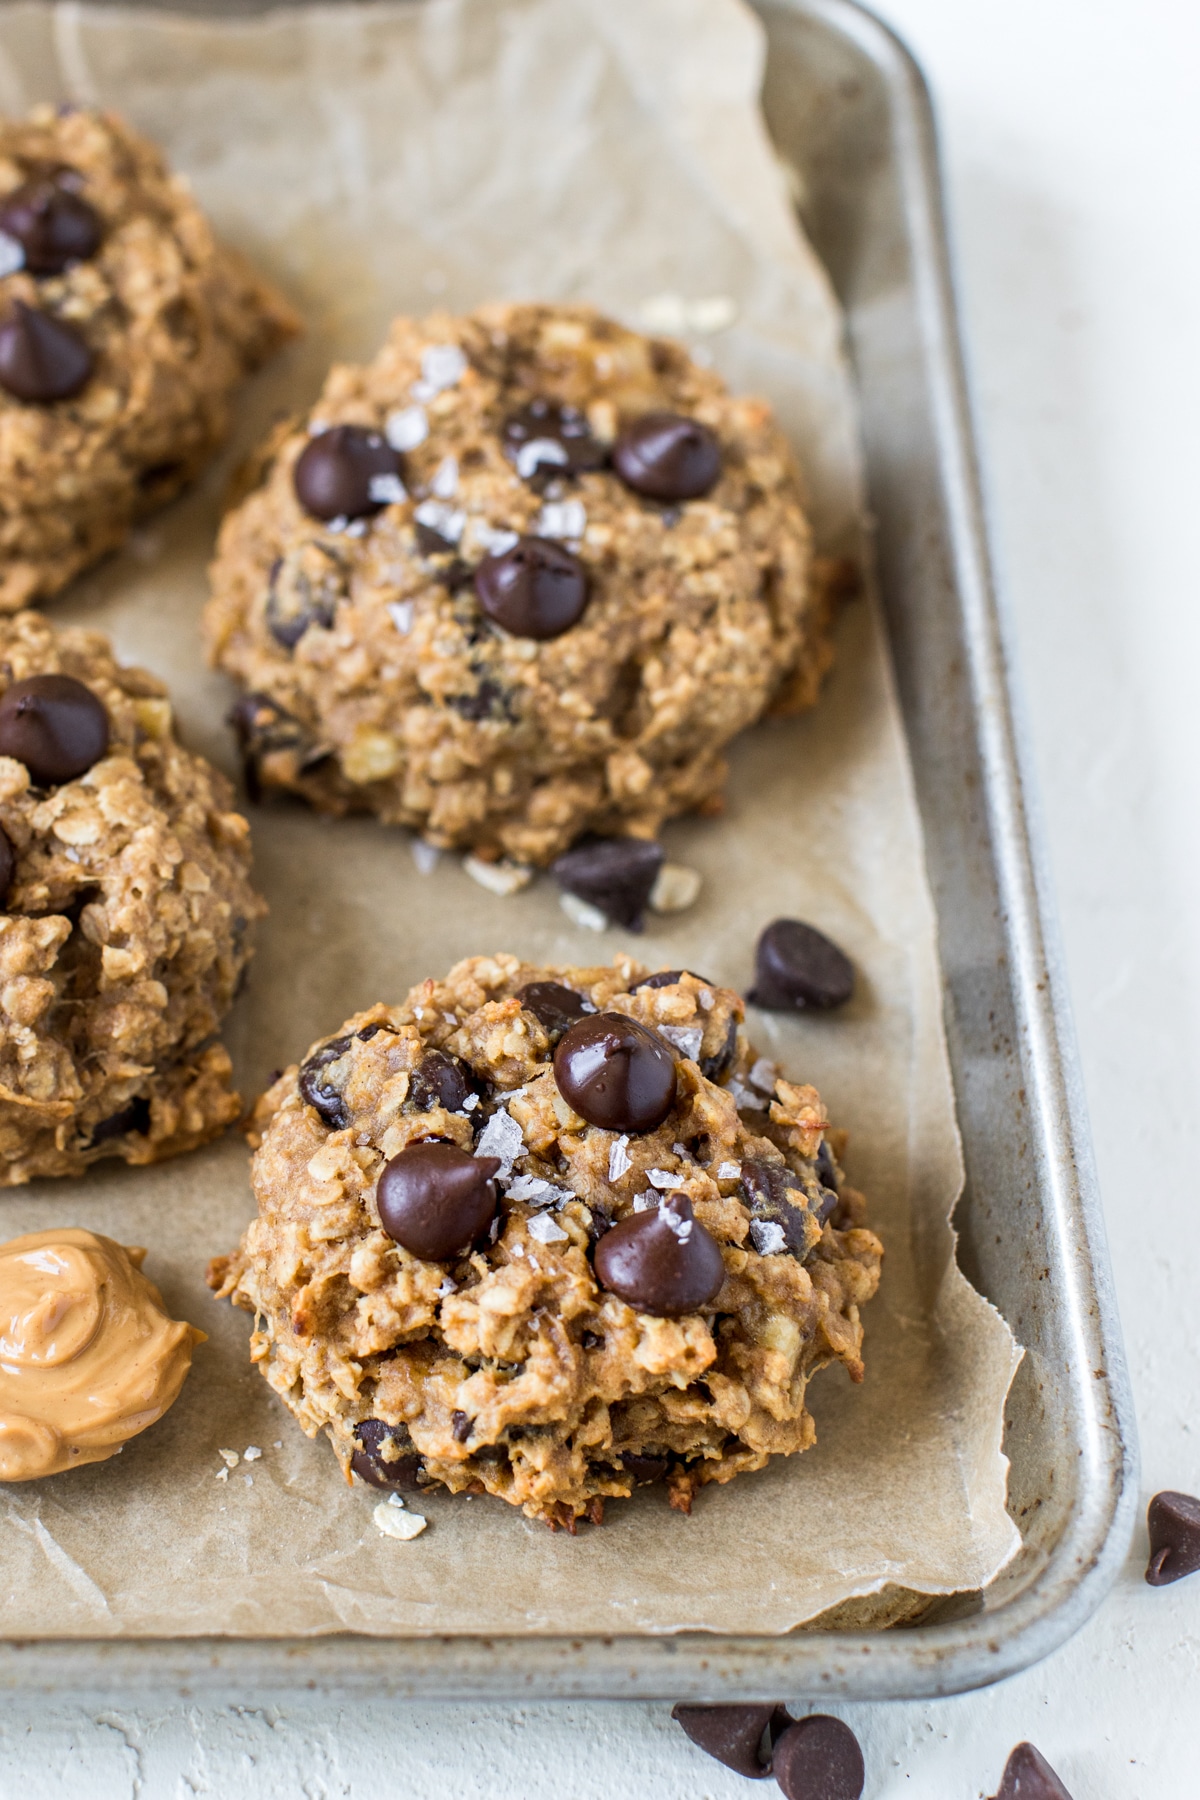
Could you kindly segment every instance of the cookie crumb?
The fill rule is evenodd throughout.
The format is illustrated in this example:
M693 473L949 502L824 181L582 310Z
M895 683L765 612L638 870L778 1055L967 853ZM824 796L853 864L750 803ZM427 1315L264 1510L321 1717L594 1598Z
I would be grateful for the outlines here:
M560 905L573 924L579 927L599 932L606 929L608 922L603 912L569 892L565 891L560 894Z
M375 1524L382 1535L398 1540L409 1541L420 1535L427 1527L426 1517L393 1506L389 1501L382 1501L375 1506L372 1516Z
M522 890L532 880L533 872L531 867L506 861L492 863L486 862L475 856L466 856L463 861L463 869L478 884L497 896L508 897Z

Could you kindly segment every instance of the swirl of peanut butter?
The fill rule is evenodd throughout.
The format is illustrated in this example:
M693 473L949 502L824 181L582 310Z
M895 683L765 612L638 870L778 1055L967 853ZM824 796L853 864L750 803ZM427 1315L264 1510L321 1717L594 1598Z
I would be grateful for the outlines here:
M193 1349L207 1334L169 1317L159 1292L139 1270L146 1253L81 1228L60 1228L26 1235L0 1245L0 1482L31 1480L113 1456L126 1441L158 1420L176 1399L191 1364Z

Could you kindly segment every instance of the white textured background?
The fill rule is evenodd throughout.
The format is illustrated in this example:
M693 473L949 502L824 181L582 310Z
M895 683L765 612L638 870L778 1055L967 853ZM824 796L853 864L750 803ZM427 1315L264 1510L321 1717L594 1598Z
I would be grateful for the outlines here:
M1200 9L1193 0L888 0L882 9L922 59L939 104L964 311L1002 582L1011 610L1045 815L1141 1431L1144 1498L1165 1485L1200 1493L1200 1433L1191 1428L1200 1392L1200 1238L1193 1225L1200 1021L1200 758L1198 528L1200 520ZM72 1792L97 1800L432 1797L438 1800L717 1800L759 1792L688 1747L663 1706L320 1707L307 1700L279 1711L126 1708L117 1699L101 1713L25 1705L0 1711L0 1800L41 1800ZM983 1694L940 1703L843 1708L868 1753L867 1800L975 1800L994 1791L1011 1744L1032 1737L1079 1800L1195 1800L1200 1793L1200 1576L1160 1591L1144 1586L1140 1534L1124 1577L1091 1625L1043 1666Z

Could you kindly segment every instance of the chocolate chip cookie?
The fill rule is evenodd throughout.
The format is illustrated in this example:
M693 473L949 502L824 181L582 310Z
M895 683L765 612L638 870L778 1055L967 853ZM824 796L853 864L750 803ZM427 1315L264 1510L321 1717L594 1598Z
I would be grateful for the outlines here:
M228 1054L212 1039L240 984L250 951L249 927L266 910L249 883L249 828L224 777L177 742L164 686L143 670L117 665L107 638L91 631L54 629L39 613L26 612L0 622L0 1187L20 1184L40 1175L76 1175L103 1156L144 1164L187 1150L220 1133L239 1113Z
M431 843L542 866L586 833L652 837L670 816L719 804L728 741L767 711L811 704L831 659L832 571L815 566L794 458L764 402L737 398L677 345L636 335L584 306L490 306L464 318L398 319L374 364L335 367L314 410L263 447L259 483L223 523L206 622L210 657L246 690L234 713L252 789L287 789L326 811L367 810L420 831Z
M257 1316L251 1356L310 1436L326 1431L345 1470L379 1488L440 1484L454 1492L488 1492L568 1530L642 1483L664 1479L672 1506L687 1512L696 1490L811 1446L816 1433L804 1399L809 1376L834 1359L862 1378L860 1307L877 1288L882 1250L837 1159L845 1135L830 1129L817 1091L786 1079L746 1042L739 996L690 971L650 972L624 956L604 968L539 968L499 955L472 958L413 989L402 1004L360 1012L283 1074L255 1109L253 1179L259 1212L234 1256L214 1259L209 1283Z
M244 377L299 328L294 311L234 253L219 245L183 181L171 175L158 151L115 115L91 110L42 106L23 121L0 121L0 611L12 611L56 593L77 573L123 542L133 522L172 497L194 476L228 432L232 394Z

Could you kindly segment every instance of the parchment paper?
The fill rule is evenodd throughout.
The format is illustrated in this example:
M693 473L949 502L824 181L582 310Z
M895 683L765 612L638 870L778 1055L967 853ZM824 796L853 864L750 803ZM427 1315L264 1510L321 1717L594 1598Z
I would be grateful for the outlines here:
M942 1029L934 926L902 736L875 613L865 602L847 612L830 691L809 717L755 730L736 748L727 816L669 828L668 853L704 871L701 902L638 939L570 926L548 881L506 901L480 891L451 857L422 877L403 834L283 807L253 810L258 878L273 910L228 1034L246 1095L346 1015L476 951L508 948L540 961L599 961L628 946L658 966L687 964L745 989L757 930L779 913L812 919L848 949L862 974L856 999L837 1017L750 1016L759 1047L823 1091L836 1121L851 1127L850 1176L867 1192L888 1253L881 1293L867 1311L866 1384L855 1391L838 1368L813 1382L817 1448L701 1498L686 1521L648 1489L572 1541L490 1499L421 1501L432 1528L410 1544L381 1537L371 1521L376 1495L346 1487L327 1447L307 1441L247 1362L248 1317L212 1300L201 1280L207 1255L232 1247L253 1206L239 1138L150 1171L103 1166L78 1184L44 1184L2 1199L5 1236L64 1222L151 1246L147 1267L176 1310L212 1334L175 1409L113 1462L0 1494L0 1564L6 1630L14 1635L231 1633L786 1630L839 1602L896 1584L930 1594L984 1585L1019 1544L1005 1501L1002 1407L1017 1355L1006 1326L956 1269L949 1219L962 1171ZM391 314L507 296L588 297L631 321L669 315L707 326L737 316L702 345L737 386L769 394L802 451L824 546L856 546L861 512L853 407L832 291L794 223L755 108L763 50L757 23L730 0L428 0L405 6L316 8L239 23L28 4L0 9L0 105L15 110L47 96L113 104L163 143L224 232L281 281L310 319L309 338L261 378L242 411L240 447L315 391L331 355L371 355ZM212 476L54 610L113 632L119 651L171 680L185 739L231 769L226 684L202 671L196 628L222 487L236 450ZM221 1449L264 1451L219 1480Z

